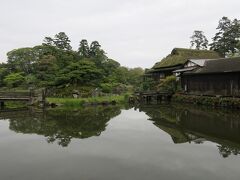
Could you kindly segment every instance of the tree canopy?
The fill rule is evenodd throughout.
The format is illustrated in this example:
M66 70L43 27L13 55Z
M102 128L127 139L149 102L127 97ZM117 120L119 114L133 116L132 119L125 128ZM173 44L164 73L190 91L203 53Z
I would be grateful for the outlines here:
M0 87L15 87L28 88L33 86L36 87L61 88L59 89L69 88L88 87L88 89L102 88L106 90L106 93L113 93L114 88L132 86L137 86L140 78L143 73L142 68L131 69L123 67L116 61L107 57L107 55L98 41L92 41L89 46L87 39L80 40L78 51L73 50L71 46L69 37L64 32L60 32L53 37L45 37L42 45L31 47L15 49L7 53L8 60L6 64L0 64Z
M208 45L208 41L206 37L203 32L204 31L195 30L192 36L191 37L191 46L192 48L195 47L195 49L199 50L203 49L207 49Z
M238 46L238 45L240 41L240 20L237 19L231 20L227 17L221 17L223 18L219 20L218 27L216 28L218 31L212 39L213 41L210 45L210 49L216 51L222 55L222 56L226 56L229 54L233 54L237 52L239 47Z

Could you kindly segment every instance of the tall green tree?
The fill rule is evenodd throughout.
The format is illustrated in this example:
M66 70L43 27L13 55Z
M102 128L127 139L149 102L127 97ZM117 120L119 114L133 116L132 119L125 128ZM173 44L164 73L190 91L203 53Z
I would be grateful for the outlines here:
M0 66L0 87L4 86L5 84L4 79L9 73L9 71L6 64L5 63L1 63Z
M144 70L142 68L138 67L139 68L133 68L129 69L129 77L128 82L131 86L132 85L136 87L139 87L142 81L144 73Z
M98 67L103 66L103 63L108 59L105 52L101 47L101 46L98 41L93 41L90 46L90 58L92 58Z
M90 55L90 50L88 42L86 39L84 39L80 41L80 43L78 51L79 55L84 58L88 58Z
M55 44L54 43L54 39L50 37L45 37L43 41L43 45L54 46Z
M191 48L193 48L193 47L198 50L205 49L207 49L208 45L208 41L203 31L195 30L192 36L190 37L191 39L190 44L191 42Z
M232 53L231 52L229 53L228 54L229 57L240 57L240 40L236 47L236 52Z
M7 53L8 60L8 64L10 71L15 72L25 72L23 73L28 74L32 72L33 72L33 63L36 62L37 58L34 53L32 48L20 48L11 51Z
M232 20L234 21L231 20L227 17L223 17L219 22L217 29L218 31L212 39L213 41L210 45L211 48L210 49L215 51L225 57L226 56L230 53L230 54L234 54L237 50L237 46L239 42L240 38L240 21L236 19Z
M72 50L72 48L70 44L70 42L71 42L69 38L65 33L66 32L61 32L57 34L56 34L54 38L54 44L55 44L57 48L64 50Z
M96 86L100 79L102 74L101 69L98 69L95 64L95 63L89 60L85 59L82 60L78 62L72 63L64 69L60 71L58 75L57 74L56 84L61 85L59 84L64 84L68 83L74 85L94 85Z
M104 50L101 49L101 46L98 41L93 41L90 46L90 56L93 57L98 57L105 56L105 54Z
M71 42L69 38L65 33L66 32L60 32L54 36L54 38L49 37L45 37L44 40L43 45L52 46L54 46L58 48L58 49L65 50L69 51L73 49L72 48L70 44L70 42Z
M55 56L49 55L45 55L37 62L36 67L36 76L39 81L40 81L39 86L44 87L49 86L53 86L55 82L56 74L58 70L58 67L56 62L57 60Z

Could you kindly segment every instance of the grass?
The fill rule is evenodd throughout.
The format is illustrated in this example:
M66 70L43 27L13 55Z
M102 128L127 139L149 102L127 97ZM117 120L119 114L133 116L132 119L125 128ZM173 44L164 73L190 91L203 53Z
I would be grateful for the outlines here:
M28 106L27 103L23 102L10 101L6 101L8 102L5 102L5 107L10 109L23 108Z
M115 95L113 96L105 96L99 97L81 98L76 99L74 98L47 98L47 101L50 103L60 104L64 106L71 107L83 106L84 104L97 103L110 102L115 101L117 103L124 103L126 100L126 95Z

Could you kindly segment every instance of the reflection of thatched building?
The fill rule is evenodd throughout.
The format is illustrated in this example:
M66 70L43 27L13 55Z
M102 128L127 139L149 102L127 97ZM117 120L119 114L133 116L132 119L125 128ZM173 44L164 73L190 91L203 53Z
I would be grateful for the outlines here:
M159 106L155 108L153 107L143 107L139 109L143 111L148 115L155 125L165 132L171 136L174 143L181 143L190 142L201 143L204 141L209 141L214 142L219 144L218 146L220 153L224 156L226 156L226 153L235 154L240 154L240 117L239 113L235 112L225 112L216 110L202 109L190 107L185 108L176 106Z

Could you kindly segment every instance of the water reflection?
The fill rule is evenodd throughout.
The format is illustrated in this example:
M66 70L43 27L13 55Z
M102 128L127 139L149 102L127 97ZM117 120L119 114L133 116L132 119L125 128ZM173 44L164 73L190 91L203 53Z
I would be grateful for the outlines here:
M4 120L9 120L9 129L10 129L18 133L43 135L47 138L47 142L50 143L56 142L60 145L64 147L68 146L72 138L77 138L81 139L88 138L94 136L99 136L105 129L109 120L114 117L120 114L120 107L116 106L110 106L106 107L92 107L81 109L75 109L77 110L69 109L51 109L46 111L28 110L11 112L0 112L0 119Z
M202 144L209 141L217 144L217 147L221 156L225 158L232 154L236 155L240 154L240 114L236 111L232 111L211 109L189 106L170 105L154 106L147 105L139 108L139 109L147 114L154 125L171 136L172 140L175 144L188 143ZM9 121L9 129L17 133L42 135L45 136L48 143L56 143L63 147L68 146L73 138L82 139L100 135L106 128L108 121L121 113L121 107L117 106L113 106L99 107L101 106L78 109L52 109L44 111L35 110L35 109L10 112L0 112L0 119Z
M144 111L150 118L154 123L159 128L170 135L174 143L187 143L185 142L200 144L204 143L206 141L210 141L218 144L219 153L225 158L232 154L236 155L240 154L240 115L237 111L210 109L197 107L188 106L186 107L178 105L167 105L165 106L150 106L140 107L140 111Z

